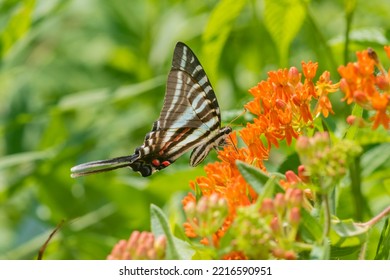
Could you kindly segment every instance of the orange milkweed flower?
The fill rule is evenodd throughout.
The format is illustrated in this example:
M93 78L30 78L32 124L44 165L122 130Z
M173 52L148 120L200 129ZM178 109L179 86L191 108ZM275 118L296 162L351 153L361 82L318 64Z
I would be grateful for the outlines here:
M371 119L373 122L372 129L376 129L380 124L386 129L390 129L390 68L387 72L381 64L377 55L370 47L369 49L356 53L357 58L357 62L349 63L345 66L341 66L337 69L342 78L340 81L340 89L345 95L344 100L346 100L348 104L354 102L364 109L375 112ZM390 60L390 46L383 47ZM379 74L375 76L375 67L379 70Z
M386 53L388 58L390 59L390 46L385 46L384 49Z
M330 79L330 73L326 70L320 77L316 84L316 92L319 99L319 100L315 109L314 112L315 115L321 113L325 116L323 117L328 117L329 113L335 114L334 113L332 109L332 105L328 97L328 94L337 91L339 87L339 84L332 84L332 82Z
M318 62L314 63L310 61L307 63L303 62L301 63L302 67L302 70L304 75L306 79L310 81L315 77L317 69L318 69Z

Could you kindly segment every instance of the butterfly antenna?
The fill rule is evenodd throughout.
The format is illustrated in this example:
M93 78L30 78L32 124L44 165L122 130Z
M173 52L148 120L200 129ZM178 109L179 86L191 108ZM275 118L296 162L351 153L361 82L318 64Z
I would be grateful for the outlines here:
M234 122L239 118L244 115L247 111L247 110L245 107L242 112L232 120L229 122L229 126L232 126L233 121Z
M236 121L239 118L244 115L247 111L247 110L245 107L242 112L232 120L230 121L229 126L232 126L232 123ZM229 135L231 146L232 144L234 148L238 155L239 152L237 146L235 145L232 137L230 133Z

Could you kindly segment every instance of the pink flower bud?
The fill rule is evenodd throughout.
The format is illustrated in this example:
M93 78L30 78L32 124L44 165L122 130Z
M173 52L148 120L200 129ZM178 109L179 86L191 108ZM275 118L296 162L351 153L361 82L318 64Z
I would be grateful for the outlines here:
M287 106L287 104L281 99L277 99L275 102L276 108L284 110Z
M353 94L353 95L355 102L359 104L359 105L363 105L367 103L368 101L366 93L365 93L362 91L356 90Z
M198 202L196 208L197 213L201 215L206 213L208 209L208 198L203 196Z
M284 254L284 259L289 260L296 260L297 258L296 253L292 251L286 251Z
M146 259L147 253L147 248L144 246L138 246L136 249L136 250L134 254L133 259Z
M300 206L302 204L303 198L303 193L301 189L293 189L290 196L289 201L293 206Z
M163 248L165 249L166 244L167 240L166 242L166 237L163 235L161 235L157 237L155 243L155 248L158 249Z
M265 216L274 213L274 205L273 200L269 198L265 198L262 202L261 208L260 209L260 213Z
M294 185L295 184L299 183L302 180L292 171L290 170L285 173L286 178L289 183Z
M306 183L310 182L310 178L307 174L307 172L304 165L300 165L298 168L298 175L301 180Z
M125 259L124 256L125 250L126 252L126 247L127 243L126 240L120 240L114 247L111 252L110 255L108 255L107 259L110 260L116 260Z
M131 249L129 248L135 247L138 242L139 236L140 236L140 232L138 231L133 231L127 243L127 249Z
M279 259L283 259L285 257L285 253L283 249L281 248L274 248L272 251L272 253L275 257Z
M185 205L184 210L187 216L187 217L192 218L194 215L196 206L195 202L191 201L189 202Z
M209 204L215 206L213 205L217 205L218 203L219 198L218 194L214 193L209 197Z
M389 78L384 75L378 75L376 78L376 84L381 90L388 91L390 89Z
M290 222L292 226L297 226L299 224L301 216L300 215L300 209L297 207L293 207L290 212Z
M310 141L309 138L304 136L300 136L297 141L296 144L297 149L303 151L301 150L305 150L309 148L311 144L310 145Z
M277 193L274 199L274 203L275 209L277 212L283 212L285 209L286 203L285 199L284 194L280 193Z
M279 221L277 217L276 216L271 220L270 227L274 233L279 233L281 230L281 224L280 226Z
M294 86L295 86L300 82L301 76L297 68L295 67L291 67L289 70L288 75L288 79L290 83Z

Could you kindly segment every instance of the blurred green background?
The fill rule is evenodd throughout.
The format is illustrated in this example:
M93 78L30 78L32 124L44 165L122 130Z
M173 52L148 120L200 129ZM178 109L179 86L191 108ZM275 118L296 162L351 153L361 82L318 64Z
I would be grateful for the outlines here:
M267 71L295 65L300 69L301 60L319 61L319 72L329 69L335 82L339 79L336 68L348 60L355 60L354 52L372 46L388 67L382 46L388 44L390 35L390 2L381 0L361 1L258 1L226 0L222 1L128 0L49 0L0 0L0 227L0 259L34 259L50 233L62 219L66 221L45 250L44 259L104 259L119 239L127 238L134 229L149 230L149 203L163 207L172 221L180 221L180 200L190 190L187 182L204 173L202 167L189 168L187 155L182 157L172 166L148 178L144 178L126 169L72 180L69 171L72 166L83 162L131 154L141 142L158 116L163 102L165 83L176 42L183 41L194 50L209 76L218 97L224 123L227 123L239 114L250 97L247 90L268 76ZM344 105L336 104L334 122L347 116ZM276 169L283 160L281 151L278 159L269 163L269 169ZM389 201L382 197L374 213ZM213 152L206 161L211 161L217 157ZM339 101L341 96L335 93L334 100ZM294 163L283 167L297 168Z

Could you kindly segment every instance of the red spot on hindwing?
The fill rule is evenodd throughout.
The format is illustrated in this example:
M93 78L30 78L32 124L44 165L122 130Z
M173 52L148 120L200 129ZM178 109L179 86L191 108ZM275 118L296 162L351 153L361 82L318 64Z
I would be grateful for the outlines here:
M153 159L151 162L153 166L157 167L160 166L160 161L157 159Z
M170 161L163 161L161 164L166 167L170 165L171 164Z

